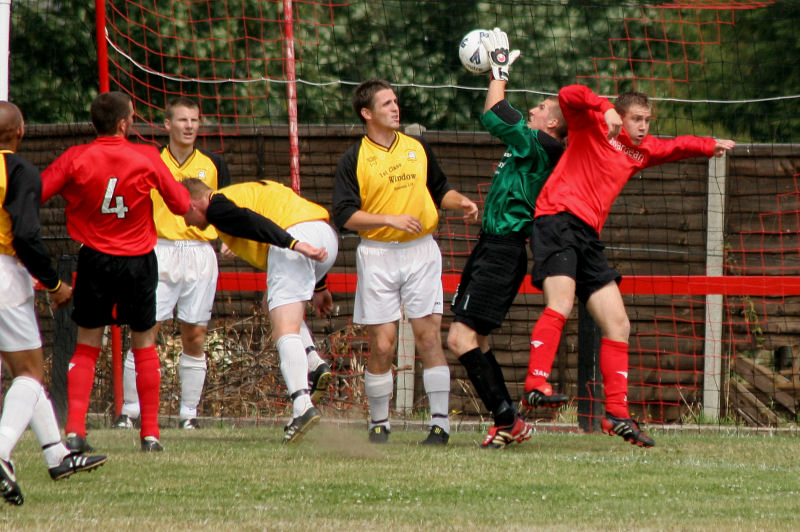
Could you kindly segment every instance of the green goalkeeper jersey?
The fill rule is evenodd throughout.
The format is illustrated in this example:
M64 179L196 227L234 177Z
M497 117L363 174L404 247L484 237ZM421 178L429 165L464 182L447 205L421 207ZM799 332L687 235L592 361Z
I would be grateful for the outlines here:
M506 100L502 100L480 117L481 122L491 134L505 143L507 148L497 166L493 176L490 190L485 200L482 221L482 232L498 235L507 235L513 233L524 233L526 237L530 234L537 197L544 184L563 152L563 145L553 137L541 131L530 129L527 125L522 114L511 106Z

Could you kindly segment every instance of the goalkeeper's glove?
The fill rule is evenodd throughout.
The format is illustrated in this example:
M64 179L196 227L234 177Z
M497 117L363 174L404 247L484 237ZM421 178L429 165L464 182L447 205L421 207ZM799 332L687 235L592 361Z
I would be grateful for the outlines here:
M491 79L509 81L509 68L520 55L520 51L516 50L510 51L507 34L498 28L494 28L487 36L482 38L482 44L488 53L491 65Z

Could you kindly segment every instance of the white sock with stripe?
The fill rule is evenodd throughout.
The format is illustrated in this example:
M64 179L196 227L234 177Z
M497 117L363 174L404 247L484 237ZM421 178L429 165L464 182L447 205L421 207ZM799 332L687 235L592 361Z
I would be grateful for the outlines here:
M369 421L369 429L379 424L390 430L389 413L391 399L394 385L393 380L393 376L391 371L383 374L375 374L365 371L364 378L365 393L368 399L370 420Z
M70 452L61 440L60 430L51 400L47 395L43 387L40 387L39 397L34 408L33 414L30 422L30 426L35 435L40 446L48 468L56 467Z
M180 356L178 370L181 383L181 400L179 416L180 420L192 419L197 417L197 410L201 397L207 374L207 366L206 355L203 353L201 357L192 356L182 352Z
M319 355L317 351L315 342L310 330L304 320L300 327L300 335L307 357L309 371L315 370L318 366L324 362L324 361Z
M449 434L450 430L450 424L448 415L449 407L450 379L450 372L449 367L445 365L426 369L423 372L423 382L425 390L428 396L431 415L431 420L430 425L438 425Z
M140 410L138 394L136 386L136 377L135 362L133 353L129 350L126 355L123 367L123 405L120 413L127 416L131 419L138 419L140 415Z
M290 397L300 390L308 390L308 363L300 334L287 334L280 337L276 344L280 359L280 368ZM301 416L312 406L309 394L300 394L293 399L293 418Z

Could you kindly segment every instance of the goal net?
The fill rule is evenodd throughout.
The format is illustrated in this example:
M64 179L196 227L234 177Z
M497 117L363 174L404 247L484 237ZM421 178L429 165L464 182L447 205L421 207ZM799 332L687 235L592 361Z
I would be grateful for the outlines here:
M650 169L633 177L614 206L602 236L610 262L626 277L622 287L631 322L629 399L637 419L668 423L734 419L769 426L796 417L798 329L800 325L798 167L798 80L792 41L800 11L788 2L701 0L606 3L573 1L295 0L115 0L105 2L105 61L110 89L133 95L142 141L164 142L163 109L178 94L198 100L203 118L202 145L222 154L237 181L268 178L295 185L308 198L330 208L333 173L340 155L364 133L349 104L354 85L377 76L396 84L404 124L429 140L453 186L481 201L504 147L482 130L479 121L488 80L464 71L456 57L459 39L472 28L500 26L523 55L512 68L507 98L523 112L567 84L580 83L609 98L625 90L645 91L654 101L654 135L691 134L735 139L740 146L723 161L691 160ZM287 401L262 307L263 277L238 260L221 260L222 277L209 338L210 374L202 406L207 414L271 416L285 413ZM308 316L323 355L333 360L336 377L325 404L331 412L359 416L364 414L363 375L368 349L364 330L351 322L355 270L353 252L358 239L344 233L331 280L338 312L327 320ZM493 335L493 347L515 398L520 396L527 366L530 330L543 308L542 296L525 283L503 327ZM449 300L479 228L443 213L437 237L444 257L445 299ZM579 382L577 310L568 322L551 378L555 387L577 399L598 400L596 382ZM398 359L394 414L409 419L427 406L419 366L405 328L401 328L400 348L413 350ZM455 418L472 419L486 414L456 359L448 353L453 379L451 403ZM546 421L573 424L578 413L574 406L557 413L533 412ZM453 315L445 312L443 336Z

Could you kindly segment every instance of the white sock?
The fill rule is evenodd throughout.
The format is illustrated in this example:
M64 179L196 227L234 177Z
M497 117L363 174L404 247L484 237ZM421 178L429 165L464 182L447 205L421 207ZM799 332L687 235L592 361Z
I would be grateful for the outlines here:
M300 390L308 390L308 364L300 334L286 334L279 338L276 344L280 359L280 368L290 396ZM309 394L301 394L293 399L293 418L299 417L307 411L312 405Z
M389 413L390 401L392 396L394 384L391 370L383 374L375 374L365 371L364 378L365 394L367 395L370 413L369 428L379 425L381 425L390 430Z
M51 400L47 395L43 387L40 387L39 395L30 422L30 426L35 434L42 451L45 460L49 469L50 468L57 466L70 452L61 440L60 429L55 414Z
M325 361L318 354L313 336L307 324L303 320L300 327L300 335L307 357L309 372L314 370Z
M124 402L120 413L127 416L131 419L138 419L140 415L140 408L138 400L138 394L136 386L136 377L134 355L129 349L124 362L123 373L123 396Z
M423 372L423 382L425 390L428 396L431 415L431 419L430 426L438 425L449 434L450 430L450 424L448 416L449 404L450 380L450 372L449 367L445 365L426 369Z
M42 387L40 383L32 378L24 376L14 378L5 396L2 413L0 417L0 458L6 461L10 460L11 453L30 422Z
M181 401L179 417L180 420L191 419L197 417L197 411L206 377L207 371L206 355L203 353L202 357L195 357L182 352L180 356L178 370L181 383Z

